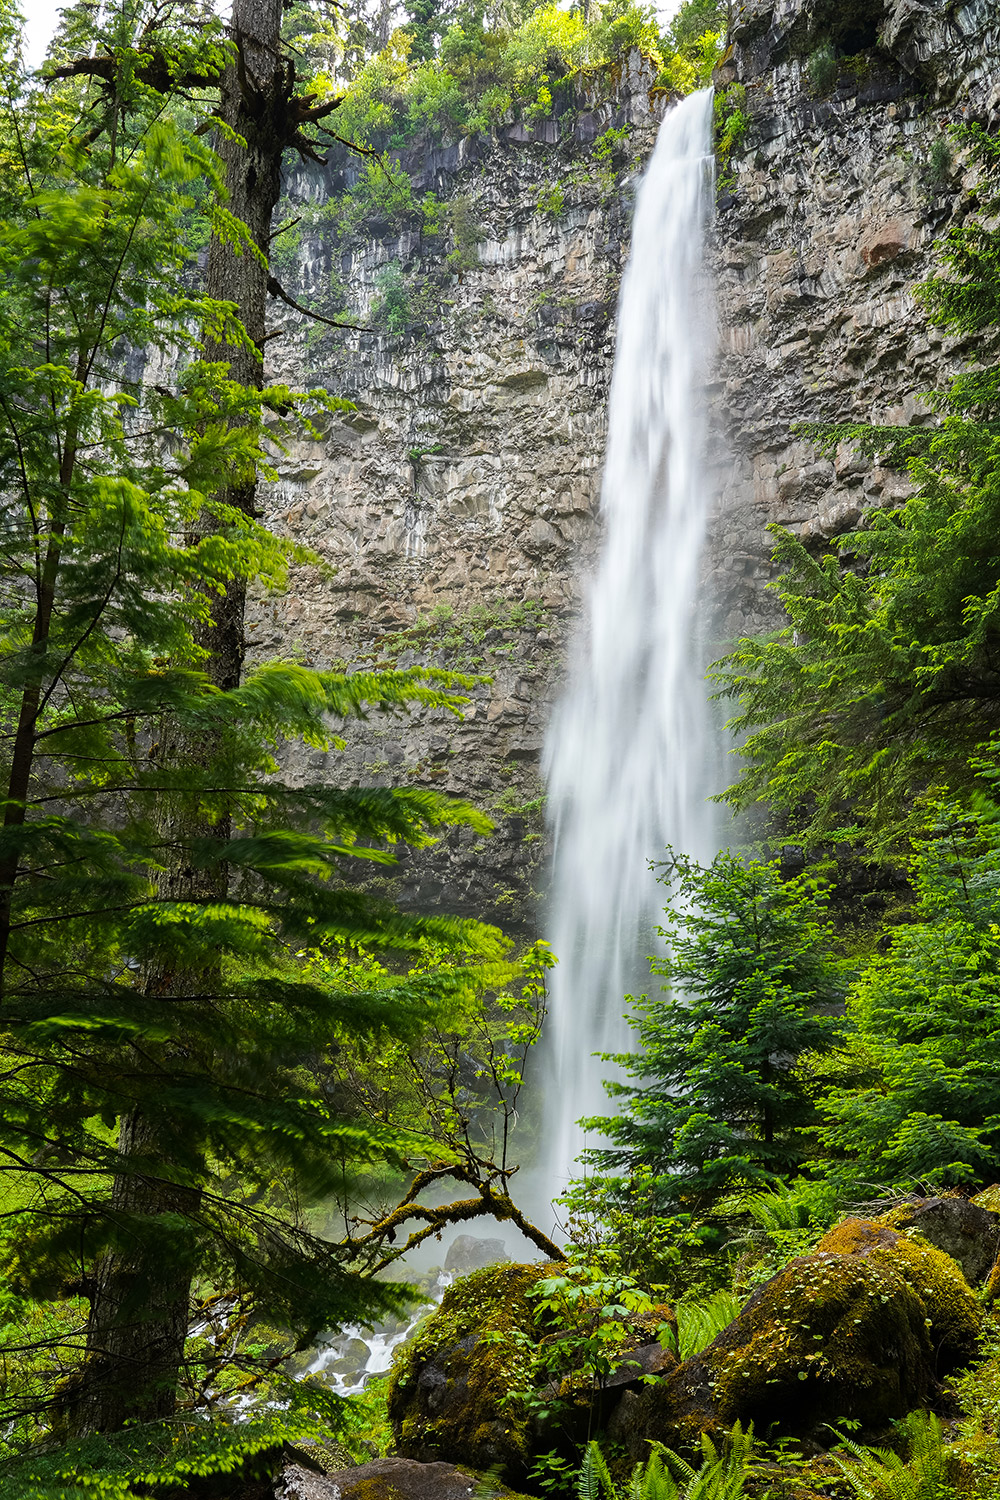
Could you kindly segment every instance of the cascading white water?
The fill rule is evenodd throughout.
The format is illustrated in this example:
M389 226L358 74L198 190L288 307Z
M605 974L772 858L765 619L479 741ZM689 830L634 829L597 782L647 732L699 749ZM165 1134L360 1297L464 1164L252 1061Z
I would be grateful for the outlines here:
M543 1051L547 1120L542 1143L546 1196L563 1190L584 1140L578 1118L610 1109L601 1081L610 1068L591 1054L629 1046L622 996L629 988L644 988L664 893L647 866L668 844L703 859L713 855L712 747L697 629L699 567L709 502L704 463L703 392L715 325L702 271L704 237L713 199L712 92L708 89L685 99L667 114L638 192L629 262L623 279L602 496L602 551L571 661L567 690L553 718L546 746L549 815L555 833L550 932L559 963L552 980L548 1036Z

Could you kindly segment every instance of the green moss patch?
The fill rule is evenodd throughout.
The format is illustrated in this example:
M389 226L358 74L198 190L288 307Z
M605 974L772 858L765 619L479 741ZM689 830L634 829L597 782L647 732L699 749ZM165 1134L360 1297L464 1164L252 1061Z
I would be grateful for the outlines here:
M476 1468L498 1468L505 1474L523 1478L529 1455L528 1413L513 1393L528 1387L536 1334L532 1307L525 1293L553 1268L543 1265L506 1264L481 1269L453 1285L398 1358L390 1386L389 1409L400 1453L405 1457L466 1463Z

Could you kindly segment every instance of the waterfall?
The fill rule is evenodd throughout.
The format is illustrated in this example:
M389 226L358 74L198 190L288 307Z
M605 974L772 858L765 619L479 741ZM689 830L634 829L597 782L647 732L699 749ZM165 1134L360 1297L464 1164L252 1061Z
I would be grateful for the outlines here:
M584 1140L577 1118L611 1109L600 1080L611 1070L592 1053L628 1049L631 1034L623 1016L623 994L644 988L664 893L647 866L669 843L702 860L715 853L710 793L717 784L697 628L700 561L710 498L703 468L706 430L701 406L715 326L702 272L704 234L713 203L712 92L705 89L669 111L638 189L630 257L622 283L602 499L603 545L570 661L568 683L551 723L544 756L554 845L550 933L557 957L543 1059L546 1120L542 1150L546 1197L563 1190Z

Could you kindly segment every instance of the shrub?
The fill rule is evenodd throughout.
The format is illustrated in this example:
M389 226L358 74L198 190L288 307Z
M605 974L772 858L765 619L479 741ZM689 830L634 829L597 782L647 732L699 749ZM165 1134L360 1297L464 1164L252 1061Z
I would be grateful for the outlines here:
M939 187L946 185L951 175L954 162L951 146L947 136L942 134L937 136L933 142L929 155L927 174L929 182L933 185Z
M379 295L372 308L371 319L391 332L402 332L411 320L411 313L406 284L399 263L393 260L377 274L376 281Z
M557 218L563 213L565 206L565 197L562 185L557 183L549 190L540 192L537 202L538 209L543 213L553 218Z
M810 57L806 65L806 76L809 88L813 94L820 96L830 93L836 85L839 71L837 60L829 44L823 44Z

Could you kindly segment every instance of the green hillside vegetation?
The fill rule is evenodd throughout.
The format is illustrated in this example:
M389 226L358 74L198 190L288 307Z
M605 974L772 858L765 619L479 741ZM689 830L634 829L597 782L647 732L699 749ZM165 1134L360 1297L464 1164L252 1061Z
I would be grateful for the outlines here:
M382 151L402 148L414 142L446 143L517 120L532 124L574 105L580 88L590 81L602 87L629 50L637 47L655 67L655 88L681 95L707 83L718 56L725 19L725 6L689 0L666 33L660 30L653 8L625 0L607 0L590 8L588 21L579 11L545 5L529 11L519 23L508 28L489 28L475 8L461 9L450 19L430 57L419 44L419 28L412 24L396 30L383 50L363 63L353 78L335 118L337 132L349 141ZM319 73L314 86L322 89L325 77Z

